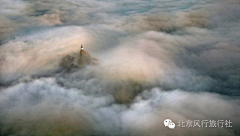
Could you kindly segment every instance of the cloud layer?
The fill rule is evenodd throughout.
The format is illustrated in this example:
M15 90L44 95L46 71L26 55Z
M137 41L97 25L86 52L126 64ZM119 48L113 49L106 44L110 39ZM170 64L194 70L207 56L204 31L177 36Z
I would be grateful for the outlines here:
M82 135L140 135L144 136L171 135L239 135L240 119L239 99L240 77L240 39L239 21L240 4L238 0L220 1L213 0L209 1L163 1L150 0L146 1L88 1L76 0L54 1L36 0L32 1L24 0L0 0L0 113L0 135L36 135L40 136L53 135L73 136ZM94 57L98 58L100 62L98 66L88 66L68 72L59 66L61 59L66 55L78 54L81 44ZM177 127L173 130L164 127L163 120L169 118L176 123L180 120L231 120L233 128L181 128Z

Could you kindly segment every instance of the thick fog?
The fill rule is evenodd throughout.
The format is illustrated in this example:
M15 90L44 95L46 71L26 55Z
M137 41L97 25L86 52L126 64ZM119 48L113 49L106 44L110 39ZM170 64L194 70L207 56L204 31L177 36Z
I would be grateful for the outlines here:
M236 136L240 135L240 30L240 0L209 0L205 1L195 0L182 1L170 0L123 0L119 1L97 0L0 0L0 136L118 136L157 136L174 135L178 136L185 135L231 135ZM79 53L82 44L87 52L99 60L99 65L88 65L69 71L60 66L62 58L67 55L75 55ZM196 127L185 128L176 126L179 120L230 120L232 127L200 128ZM164 119L171 119L176 125L175 129L170 129L163 124Z

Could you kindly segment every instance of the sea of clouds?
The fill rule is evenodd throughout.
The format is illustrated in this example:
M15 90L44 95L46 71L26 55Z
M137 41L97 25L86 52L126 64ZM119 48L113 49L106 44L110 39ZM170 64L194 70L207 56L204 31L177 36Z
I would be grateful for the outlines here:
M174 0L111 0L5 0L0 0L0 136L113 136L133 136L198 135L231 135L235 136L240 135L240 72L240 0L209 0L205 1L195 0L180 1ZM59 66L62 58L66 55L78 53L81 45L94 57L99 59L99 65L88 66L69 72ZM177 126L178 120L232 120L231 128L222 127L212 128L182 128ZM173 131L163 125L163 121L168 118L177 124Z

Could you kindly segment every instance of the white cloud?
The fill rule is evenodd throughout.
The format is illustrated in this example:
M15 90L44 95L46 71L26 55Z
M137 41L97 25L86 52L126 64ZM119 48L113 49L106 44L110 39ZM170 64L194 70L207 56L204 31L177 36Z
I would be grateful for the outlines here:
M28 1L12 0L8 1L2 0L0 4L0 83L1 87L0 94L0 135L113 135L217 135L221 134L228 135L239 135L239 109L240 54L239 37L239 1L235 0L225 1L173 1L158 0L142 1L95 1L72 0L48 1L40 0ZM175 123L179 120L212 119L216 120L223 119L230 119L233 123L234 128L199 129L188 129L178 128L174 130L166 129L162 123L165 118L171 118ZM96 66L87 66L73 72L59 72L59 62L64 55L78 53L81 44L93 56L100 60L100 64Z

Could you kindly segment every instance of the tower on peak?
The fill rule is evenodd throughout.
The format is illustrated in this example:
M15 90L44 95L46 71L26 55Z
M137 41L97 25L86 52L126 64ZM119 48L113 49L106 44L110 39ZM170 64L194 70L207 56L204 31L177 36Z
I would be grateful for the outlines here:
M88 54L84 49L81 43L80 57L82 57L84 55L88 55Z
M85 50L84 49L82 45L81 43L81 50Z

